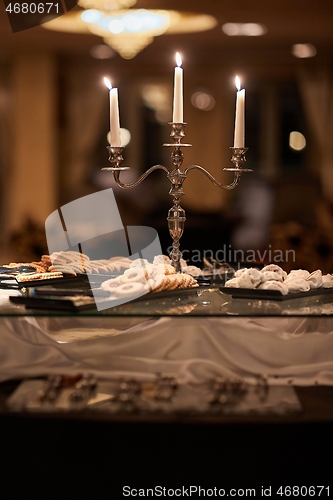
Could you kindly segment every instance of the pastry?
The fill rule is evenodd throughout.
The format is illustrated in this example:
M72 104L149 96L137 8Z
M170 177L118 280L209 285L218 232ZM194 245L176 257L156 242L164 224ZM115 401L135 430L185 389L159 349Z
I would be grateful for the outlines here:
M269 280L262 283L258 286L258 289L265 290L275 290L279 291L284 295L288 294L289 289L288 288L282 281L278 280L274 281L273 280Z
M333 288L333 276L332 274L322 275L322 286L325 288Z
M279 266L275 264L270 264L261 269L262 273L271 272L278 273L276 274L280 275L283 280L286 279L287 275L287 273Z
M229 280L225 283L225 287L230 288L239 288L239 277L236 277Z
M37 280L45 279L62 278L63 276L64 275L60 272L51 272L47 273L43 273L25 274L18 274L15 279L19 282L27 282Z
M202 274L202 273L201 269L195 266L187 266L182 269L184 274L185 273L194 276L201 276Z
M322 274L321 270L317 270L313 272L306 278L306 280L309 284L311 289L315 289L321 287L323 282L322 278Z
M243 269L239 269L235 272L234 277L239 278L244 272L248 270L247 268L241 268Z
M254 268L249 268L244 271L239 278L239 287L242 288L255 288L260 284L261 280L261 271L258 270Z
M295 277L289 277L285 280L284 284L288 287L288 291L291 292L306 292L310 290L310 286L309 282L305 279L301 277Z
M280 272L274 271L263 271L262 269L261 274L262 272L261 282L263 283L269 281L277 281L281 282L283 281L283 277Z
M171 261L169 257L165 255L156 255L153 260L153 264L167 264L171 265Z
M286 279L288 279L291 277L304 278L304 279L308 278L310 274L309 271L301 269L297 269L299 270L293 270L288 274Z

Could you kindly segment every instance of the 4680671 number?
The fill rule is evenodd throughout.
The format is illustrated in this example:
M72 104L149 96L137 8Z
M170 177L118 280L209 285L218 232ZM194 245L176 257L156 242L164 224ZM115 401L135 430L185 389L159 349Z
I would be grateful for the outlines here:
M276 492L276 495L283 497L319 497L321 496L325 497L329 497L329 486L325 487L325 486L280 486Z
M15 2L17 3L11 3L6 7L6 11L11 14L36 14L34 13L43 14L49 14L52 12L58 14L59 12L59 3L21 3Z

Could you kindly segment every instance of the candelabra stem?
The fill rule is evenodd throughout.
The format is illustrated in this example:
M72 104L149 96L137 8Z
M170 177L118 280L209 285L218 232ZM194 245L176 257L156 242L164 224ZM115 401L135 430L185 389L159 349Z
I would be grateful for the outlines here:
M177 165L177 167L167 175L171 185L169 193L173 198L173 207L169 210L167 219L169 232L173 242L172 246L172 250L169 256L177 272L181 272L180 260L182 255L179 249L180 245L179 241L183 233L186 218L185 211L180 205L180 198L185 194L183 188L183 183L186 178L185 174L181 172Z
M163 144L173 148L171 155L171 160L173 164L174 168L167 176L171 184L171 187L169 193L173 198L173 207L169 210L167 219L169 232L173 242L172 245L172 250L169 255L173 266L176 270L177 273L182 271L180 261L182 254L180 250L180 245L179 241L183 233L186 219L185 211L180 205L180 199L185 193L183 189L183 183L187 177L186 173L180 170L184 158L183 153L181 148L192 146L189 144L181 144L181 141L185 136L184 130L187 123L176 123L170 122L171 131L170 136L173 140L173 143Z

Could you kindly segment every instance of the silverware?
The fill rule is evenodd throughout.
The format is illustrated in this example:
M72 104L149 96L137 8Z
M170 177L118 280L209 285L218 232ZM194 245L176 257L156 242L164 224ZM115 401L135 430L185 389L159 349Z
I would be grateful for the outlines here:
M72 403L78 403L80 404L88 402L95 392L97 387L97 380L93 374L86 374L88 375L83 375L81 379L75 384L75 390L71 393L69 397Z
M215 377L211 383L211 392L208 397L208 403L216 407L234 406L238 403L244 398L248 391L248 385L241 379L233 379L221 377Z
M54 404L58 398L60 390L62 383L62 377L57 375L55 376L49 376L45 383L44 387L41 391L38 396L40 403Z

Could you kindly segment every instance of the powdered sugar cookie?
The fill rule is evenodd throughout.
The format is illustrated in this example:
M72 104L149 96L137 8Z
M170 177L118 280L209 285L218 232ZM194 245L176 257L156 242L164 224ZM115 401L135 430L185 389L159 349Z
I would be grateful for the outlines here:
M315 289L321 287L323 283L321 270L317 270L313 272L306 278L306 281L308 281L311 289Z
M322 286L325 288L333 288L333 275L331 274L327 274L322 276L322 282L323 282Z
M227 281L226 280L225 287L230 288L239 288L239 277L235 277L231 279Z
M101 289L104 290L112 292L118 287L122 284L120 277L115 277L117 278L110 279L103 282L100 286Z
M309 271L301 269L297 269L299 270L293 270L288 274L286 279L289 279L290 277L295 278L293 277L301 278L305 279L309 277L310 274Z
M266 290L277 290L281 292L284 295L288 294L288 287L280 280L275 281L271 280L265 282L260 284L257 289Z
M168 256L164 255L156 255L153 260L153 264L166 264L171 265L171 260Z
M153 264L147 264L144 269L145 269L146 276L153 279L158 273L157 267Z
M266 266L261 270L262 273L267 272L272 272L276 273L281 276L282 280L286 279L287 275L287 273L279 266L275 264L270 264Z
M234 276L235 278L239 278L241 276L243 276L241 275L249 269L247 268L241 268L243 269L239 269L235 272Z
M300 277L289 277L284 283L288 288L289 292L305 292L310 290L310 286L309 282L305 279Z
M147 278L144 268L136 267L126 270L120 277L121 284L122 283L134 283L134 282L146 284Z
M278 281L282 282L283 280L283 278L281 274L275 271L263 271L262 269L261 274L262 272L261 281L263 283L269 281Z
M143 283L132 282L130 283L125 283L120 285L112 290L114 294L118 297L127 297L144 294L143 293L148 290L147 289L144 285Z
M199 268L195 266L187 266L183 268L183 273L189 274L192 276L201 276L202 274L202 270Z
M258 270L254 268L248 268L239 278L239 287L242 288L255 288L260 284L261 280L261 272Z

